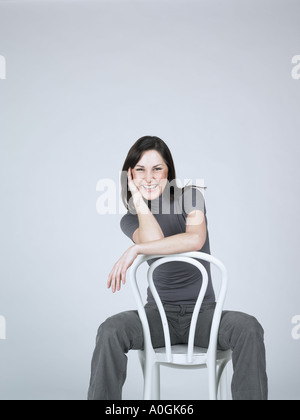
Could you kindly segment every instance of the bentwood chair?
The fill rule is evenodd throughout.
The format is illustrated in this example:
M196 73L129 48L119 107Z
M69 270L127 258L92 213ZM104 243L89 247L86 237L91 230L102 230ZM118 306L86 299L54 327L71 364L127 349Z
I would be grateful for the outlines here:
M211 255L197 251L167 255L139 255L130 268L130 280L138 311L142 323L144 338L144 349L139 351L139 356L144 376L144 391L143 396L144 400L160 399L160 365L164 366L185 369L195 369L208 368L208 380L209 400L218 400L218 392L220 388L220 398L224 401L227 397L226 365L231 359L231 350L221 351L217 350L218 332L227 290L227 272L225 267L221 262ZM202 286L196 302L190 325L188 344L176 345L171 345L168 323L163 305L154 284L153 273L157 267L172 261L179 261L189 263L197 267L202 275ZM211 328L209 344L207 349L194 346L196 325L198 317L208 284L208 275L204 266L198 260L207 261L217 267L221 274L221 284L217 300ZM164 331L165 347L161 348L153 348L151 338L150 330L137 277L137 270L146 260L160 258L149 266L147 273L148 284L158 307Z

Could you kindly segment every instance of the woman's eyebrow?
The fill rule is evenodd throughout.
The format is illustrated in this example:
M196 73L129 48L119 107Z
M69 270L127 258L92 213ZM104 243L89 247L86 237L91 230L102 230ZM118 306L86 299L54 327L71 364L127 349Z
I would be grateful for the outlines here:
M164 164L158 164L152 167L155 168L155 167L163 165ZM136 165L136 167L140 167L144 168L144 166L140 165Z

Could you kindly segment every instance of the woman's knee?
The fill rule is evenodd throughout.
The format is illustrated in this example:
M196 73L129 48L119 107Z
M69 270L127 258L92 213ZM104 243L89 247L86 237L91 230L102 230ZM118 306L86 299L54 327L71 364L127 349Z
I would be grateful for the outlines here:
M223 318L227 326L228 325L229 325L242 332L257 333L261 334L265 333L261 325L257 319L253 316L242 312L229 311L224 313L225 314Z
M110 346L119 345L123 348L125 352L134 347L135 341L139 340L142 333L140 322L138 315L136 311L127 311L112 316L106 319L100 326L98 330L97 337L97 342L104 344L109 344Z
M261 325L257 319L253 316L245 313L232 311L225 311L221 321L220 332L220 339L227 342L227 345L235 343L240 339L246 339L246 337L251 337L255 340L264 340L264 331Z

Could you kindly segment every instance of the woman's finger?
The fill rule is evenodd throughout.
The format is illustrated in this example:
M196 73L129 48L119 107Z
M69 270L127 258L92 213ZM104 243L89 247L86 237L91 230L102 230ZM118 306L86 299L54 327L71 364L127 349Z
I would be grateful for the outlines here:
M114 266L109 275L107 285L108 288L111 288L113 293L115 292L115 285L116 283L115 278L115 274L116 266Z
M112 271L111 271L108 277L107 286L107 288L110 288L111 287L112 279Z
M125 285L126 281L126 271L124 268L121 273L121 277L123 285Z
M127 173L128 177L128 182L130 189L138 190L137 189L137 188L134 182L132 173L132 169L130 168L129 168Z
M121 274L122 266L120 265L117 270L116 275L116 283L117 291L120 291L121 287Z

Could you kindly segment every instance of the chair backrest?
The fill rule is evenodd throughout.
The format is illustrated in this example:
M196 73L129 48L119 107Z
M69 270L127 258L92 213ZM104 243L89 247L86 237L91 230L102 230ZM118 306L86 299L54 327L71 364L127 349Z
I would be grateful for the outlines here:
M221 271L221 285L214 314L211 329L209 344L206 357L214 359L216 355L218 334L219 326L225 300L227 289L227 271L224 265L216 258L208 254L196 251L176 254L144 255L139 255L130 268L129 277L142 325L144 334L144 347L147 358L147 353L155 353L152 344L150 331L142 297L138 285L137 270L140 265L150 259L160 258L148 267L147 278L149 286L160 313L164 332L167 361L172 364L172 350L169 329L167 320L163 305L153 282L153 272L159 265L173 261L180 261L192 264L198 268L202 275L202 285L195 306L193 313L190 327L187 354L187 359L188 363L192 362L194 347L195 332L197 320L206 291L208 283L208 275L206 270L202 264L198 260L202 260L207 261L216 266Z

